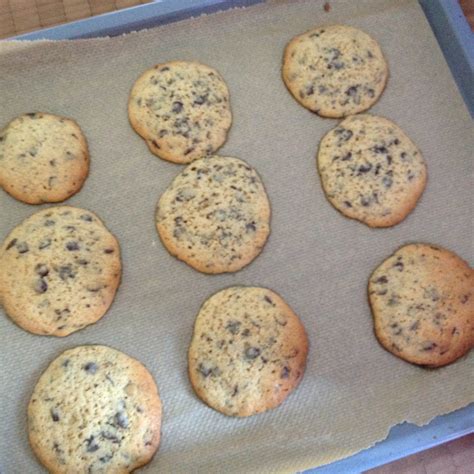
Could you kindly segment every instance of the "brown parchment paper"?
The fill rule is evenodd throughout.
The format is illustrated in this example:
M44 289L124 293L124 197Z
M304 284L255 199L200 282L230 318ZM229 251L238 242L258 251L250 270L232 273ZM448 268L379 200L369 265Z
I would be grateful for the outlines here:
M406 364L383 350L374 339L366 291L367 280L373 268L405 242L426 241L448 247L473 264L473 130L470 118L427 21L416 0L331 1L331 13L324 13L322 1L285 1L212 15L118 38L62 42L0 43L0 125L21 113L40 110L76 118L90 143L91 173L82 191L67 203L95 210L119 239L123 254L123 281L111 310L99 323L63 339L34 336L16 327L4 314L0 314L0 393L2 419L0 425L0 471L5 474L44 472L35 459L27 442L26 406L38 376L61 351L80 344L98 343L113 346L143 361L157 380L164 405L162 448L144 472L289 472L320 465L348 456L385 438L392 426L405 421L421 424L474 401L472 355L434 372ZM219 69L230 88L234 119L228 141L219 153L243 158L256 167L264 181L273 207L272 234L262 254L249 266L236 274L215 276L201 274L171 257L162 246L155 231L154 210L159 196L182 167L156 159L129 125L126 110L129 89L142 71L156 63L174 59L197 60ZM286 90L280 77L282 51L289 38L315 25L342 22L362 28L378 39L390 65L390 77L385 93L371 111L396 121L420 147L428 164L429 182L420 203L407 220L392 229L374 230L340 215L326 202L314 164L319 139L338 121L320 118L298 105ZM197 399L188 383L186 357L194 320L202 302L218 289L237 284L266 286L280 293L302 319L308 331L311 344L306 374L301 385L279 409L247 419L230 419L210 409ZM40 208L22 204L0 191L0 239L4 238L11 228Z

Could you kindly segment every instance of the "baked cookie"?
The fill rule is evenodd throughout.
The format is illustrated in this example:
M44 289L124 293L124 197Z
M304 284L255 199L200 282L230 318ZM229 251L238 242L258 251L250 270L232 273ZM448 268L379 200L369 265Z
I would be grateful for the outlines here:
M28 429L30 443L37 457L50 473L128 473L149 462L159 446L162 408L157 387L150 372L138 361L120 351L100 345L79 346L64 352L51 363L38 380L28 406Z
M226 415L243 417L253 415L279 406L297 386L303 377L308 349L308 342L305 330L299 318L279 295L268 289L255 287L231 287L218 292L205 302L196 318L193 335L188 355L188 370L191 383L198 397L211 407Z
M375 334L381 345L396 356L412 363L430 367L438 367L451 363L465 354L474 346L474 271L468 264L453 253L440 247L426 244L413 244L402 247L380 265L371 275L368 286L369 298L374 320Z
M427 175L425 163L419 149L396 124L384 118L366 114L348 117L324 136L320 143L317 161L318 168L324 192L332 205L347 217L361 221L371 227L390 227L402 221L414 208L426 185Z
M140 76L132 88L128 106L129 118L132 126L138 134L144 138L152 153L165 160L177 163L188 163L196 159L213 154L226 141L227 133L231 125L232 119L227 85L217 71L205 65L194 62L175 61L157 65Z
M97 321L106 313L114 298L121 276L121 265L119 244L96 215L87 210L66 206L60 206L41 210L28 218L19 225L8 235L0 249L0 300L6 312L14 322L24 329L35 334L61 336L65 336Z
M378 43L364 32L352 27L341 25L334 25L313 29L292 39L285 49L283 61L282 76L289 91L300 104L323 117L337 118L365 111L375 103L383 92L388 76L388 67Z
M156 219L157 230L164 245L171 254L201 272L212 273L235 272L247 265L261 252L270 232L270 205L262 182L256 171L245 162L239 159L228 157L214 156L198 160L187 166L174 180L161 197L157 206Z
M16 118L7 125L0 133L0 186L14 198L29 204L39 204L47 202L57 202L65 200L80 190L88 174L89 164L89 154L86 140L81 130L76 122L70 119L46 113L29 113Z

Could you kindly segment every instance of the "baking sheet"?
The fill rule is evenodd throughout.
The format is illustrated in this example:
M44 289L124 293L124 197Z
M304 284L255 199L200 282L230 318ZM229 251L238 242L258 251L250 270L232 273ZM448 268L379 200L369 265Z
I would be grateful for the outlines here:
M366 299L366 281L372 269L398 246L410 241L428 241L448 247L473 263L472 123L424 16L416 1L333 2L330 14L323 12L323 2L282 2L214 15L120 38L56 43L0 44L0 124L25 111L42 110L76 117L88 137L91 150L91 173L82 192L67 203L90 208L102 217L121 242L124 260L124 280L110 312L97 324L62 340L28 335L4 317L0 318L1 357L0 394L5 415L0 431L0 470L7 472L42 472L28 448L25 421L26 405L36 379L52 358L68 347L88 343L107 343L142 360L156 377L164 403L163 442L159 453L144 472L214 472L224 469L231 472L292 471L322 464L347 456L384 438L393 424L408 420L422 425L437 415L466 405L474 399L471 383L473 355L443 369L431 372L403 363L381 349L373 338L370 313ZM156 200L181 167L155 159L127 124L126 109L128 90L141 71L155 63L176 58L198 60L217 68L229 84L235 121L223 153L247 159L263 176L273 207L272 234L261 256L240 273L212 277L200 274L169 256L156 237L153 219ZM390 63L391 77L382 99L371 111L394 119L422 149L430 171L427 190L411 217L393 229L373 230L342 217L325 201L316 172L314 157L320 137L338 122L320 118L301 108L286 92L279 73L282 50L289 38L317 24L341 22L361 27L378 39ZM264 285L278 291L298 313L308 329L311 345L306 376L298 390L277 410L245 420L228 419L203 405L194 395L186 377L186 353L195 316L203 300L218 289L234 284ZM37 208L18 203L4 193L0 194L0 237Z

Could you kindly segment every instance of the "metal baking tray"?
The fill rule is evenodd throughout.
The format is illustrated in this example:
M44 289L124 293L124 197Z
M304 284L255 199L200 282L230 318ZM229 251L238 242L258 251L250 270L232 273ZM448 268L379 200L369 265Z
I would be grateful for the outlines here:
M105 14L59 26L9 38L17 40L31 40L44 39L55 40L88 38L104 36L114 36L181 20L230 8L248 6L262 2L264 0L157 0L152 3ZM306 472L316 474L358 473L404 457L474 432L474 403L464 408L436 418L422 428L405 422L392 428L387 438L374 446L347 458ZM474 117L474 48L473 34L461 9L457 0L419 0L442 50L470 113Z

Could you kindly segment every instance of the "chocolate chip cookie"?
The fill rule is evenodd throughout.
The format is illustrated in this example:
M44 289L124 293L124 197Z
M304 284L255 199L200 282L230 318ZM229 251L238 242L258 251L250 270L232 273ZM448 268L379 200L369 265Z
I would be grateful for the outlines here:
M157 65L153 68L144 72L135 83L130 94L128 109L131 125L139 135L143 137L152 153L165 160L177 163L188 163L196 159L213 154L225 142L232 120L228 88L220 74L214 68L195 62L175 61Z
M22 328L35 334L65 336L97 321L106 313L114 298L121 276L121 265L119 244L96 215L87 210L66 206L60 206L41 210L25 220L8 235L0 249L0 302L11 319Z
M262 182L256 171L245 162L237 158L214 156L195 161L186 167L174 180L161 197L157 206L156 219L157 230L164 245L170 253L199 271L209 273L235 272L250 263L261 251L270 233L270 205Z
M413 210L425 187L427 178L426 165L419 150L406 134L394 123L385 118L364 114L348 117L324 136L320 143L317 162L323 188L328 199L334 207L346 216L360 221L371 227L388 227L399 223Z
M57 202L65 200L80 190L88 174L89 164L89 154L86 140L80 128L76 122L67 118L45 113L29 113L16 118L7 125L0 133L0 186L14 198L29 204L39 204L47 202Z
M338 118L365 111L375 103L383 92L388 76L388 67L379 45L367 33L352 27L341 25L333 25L313 29L292 39L285 49L283 61L282 76L289 91L300 104L323 117Z
M368 286L369 298L374 320L375 335L382 346L396 356L409 362L430 367L439 367L453 362L468 352L474 345L474 270L464 261L452 252L437 246L425 244L413 244L402 247L380 265L371 275Z
M211 407L227 415L243 417L253 415L279 406L297 386L303 377L308 349L308 342L305 330L299 318L279 295L268 289L255 287L231 287L216 293L205 302L196 319L193 335L188 355L188 370L191 383L198 397Z
M158 390L151 374L140 362L117 350L104 346L79 346L64 352L51 363L38 380L28 406L28 428L30 444L41 463L52 473L128 473L149 462L159 446L162 408Z

